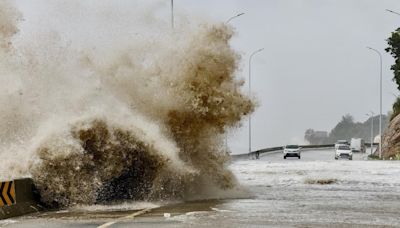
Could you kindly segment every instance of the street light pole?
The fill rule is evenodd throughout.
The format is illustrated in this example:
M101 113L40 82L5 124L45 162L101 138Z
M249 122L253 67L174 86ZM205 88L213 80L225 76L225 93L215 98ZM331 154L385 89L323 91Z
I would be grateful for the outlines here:
M175 1L171 0L171 26L173 30L174 28L174 2Z
M226 24L228 24L231 20L243 15L244 15L244 13L240 13L228 19L225 23ZM225 133L225 148L228 153L228 135L229 134Z
M387 9L385 10L387 11L394 14L400 15L400 13Z
M255 51L250 55L249 62L249 82L248 80L249 88L249 97L251 94L251 64L253 56L258 53L264 50L264 48L260 48L262 49L259 49ZM251 113L249 116L249 153L251 153Z
M228 24L231 20L240 16L244 15L244 13L240 13L228 19L225 23L226 24Z
M379 158L382 158L382 141L383 137L382 132L382 54L377 50L373 48L369 47L366 47L369 49L375 52L379 55L380 61L380 110L379 127L380 140L379 145Z
M370 141L371 153L370 153L372 156L373 152L373 147L374 139L373 135L374 135L373 133L374 129L373 131L374 127L374 112L371 111L371 115L367 114L365 115L370 116L371 116L371 122L372 120L371 127L371 143Z

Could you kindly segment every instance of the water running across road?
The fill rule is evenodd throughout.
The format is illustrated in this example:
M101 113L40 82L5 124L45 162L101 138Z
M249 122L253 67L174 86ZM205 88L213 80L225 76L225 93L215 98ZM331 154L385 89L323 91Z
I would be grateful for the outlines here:
M115 223L110 227L152 227L156 226L165 227L310 227L400 227L398 218L400 194L400 162L392 161L367 161L365 156L356 154L353 161L343 160L333 160L333 150L315 150L302 153L302 160L294 159L283 160L281 153L263 155L260 160L246 160L236 161L230 166L240 183L251 192L251 197L240 199L232 199L178 203L167 203L142 216ZM50 226L67 227L72 225L78 227L95 227L133 213L134 211L128 213L126 208L116 208L107 212L97 212L98 218L88 207L86 212L82 211L78 214L72 215L72 211L59 213L50 213L46 215L35 215L16 219L9 227L46 227ZM85 213L92 214L85 217ZM332 180L327 182L323 180Z

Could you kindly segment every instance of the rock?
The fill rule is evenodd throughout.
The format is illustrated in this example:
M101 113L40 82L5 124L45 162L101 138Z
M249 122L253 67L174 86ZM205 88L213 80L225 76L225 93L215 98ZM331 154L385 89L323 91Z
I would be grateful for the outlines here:
M398 115L390 122L389 126L384 135L382 147L382 157L386 159L389 159L400 155L400 115Z

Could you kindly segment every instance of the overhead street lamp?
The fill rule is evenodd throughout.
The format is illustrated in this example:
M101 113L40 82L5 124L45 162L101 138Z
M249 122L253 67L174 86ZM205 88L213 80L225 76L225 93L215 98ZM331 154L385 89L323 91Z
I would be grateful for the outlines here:
M382 54L377 50L373 48L369 47L366 47L369 49L375 52L379 55L380 61L380 110L379 127L380 140L379 145L379 158L383 157L382 156L382 141L383 137L382 132Z
M258 53L264 50L264 48L260 48L262 49L259 49L255 51L250 55L249 62L249 79L248 83L249 87L249 95L251 95L251 64L253 56ZM251 153L251 113L249 116L249 153Z
M228 24L232 19L236 18L245 14L246 13L240 13L238 14L234 16L233 16L226 21L225 24Z
M385 10L387 11L394 14L400 15L400 13L387 9Z
M233 16L226 21L225 24L228 24L231 20L241 16L245 14L244 13L240 13L238 14L234 16ZM227 152L228 150L228 136L226 132L225 134L225 148Z
M370 117L371 117L371 122L372 120L371 127L371 140L370 144L371 150L371 156L373 153L373 147L374 139L373 135L374 136L373 132L374 130L373 131L374 127L373 129L374 125L374 112L371 111L371 114L365 114Z

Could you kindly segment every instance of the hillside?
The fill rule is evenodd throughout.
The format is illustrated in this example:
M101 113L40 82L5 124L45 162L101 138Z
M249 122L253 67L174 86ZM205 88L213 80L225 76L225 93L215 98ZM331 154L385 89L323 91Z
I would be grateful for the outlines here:
M387 159L390 158L400 159L400 115L397 115L391 122L388 128L385 132L383 140L382 149L383 155L382 153L383 158Z
M371 123L373 117L374 127L373 136L376 137L379 133L379 115L369 118L363 122L355 122L353 117L348 114L343 116L337 125L325 136L321 136L320 131L315 131L312 129L308 129L305 134L305 139L311 144L329 144L334 143L338 140L343 140L341 139L349 140L352 138L363 138L367 142L369 142L371 138ZM387 115L383 115L382 121L383 123L382 130L386 129L388 125L389 119Z

